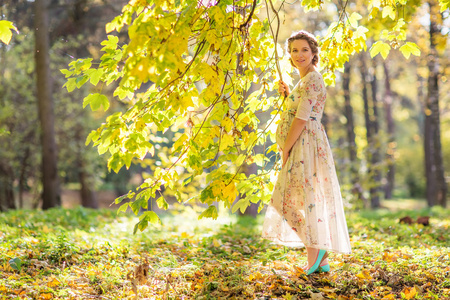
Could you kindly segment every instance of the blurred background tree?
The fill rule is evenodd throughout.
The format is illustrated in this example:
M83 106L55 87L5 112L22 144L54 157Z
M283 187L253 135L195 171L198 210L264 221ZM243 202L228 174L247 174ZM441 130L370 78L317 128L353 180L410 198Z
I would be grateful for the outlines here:
M321 37L325 36L330 25L338 20L344 8L346 18L367 28L367 50L374 49L377 42L382 40L391 50L385 60L380 57L383 53L374 57L365 52L351 56L346 66L336 73L336 84L328 88L328 101L324 119L334 154L344 196L353 208L382 206L386 199L416 198L430 205L446 205L450 162L449 69L449 9L441 10L438 2L412 1L398 5L395 11L381 9L362 1L325 2L321 11L305 11L300 2L283 5L279 13L282 25L278 41L282 44L293 31L305 29ZM47 7L49 16L49 56L55 116L55 136L58 158L58 176L61 180L63 205L66 190L73 189L79 192L80 204L87 207L105 206L119 196L140 185L144 179L152 175L157 166L168 162L169 149L187 127L177 126L166 132L158 132L159 145L154 156L149 155L129 170L121 170L118 174L108 173L105 166L107 157L99 156L93 148L85 146L86 136L114 112L124 111L130 106L130 101L110 101L111 105L107 113L82 109L83 98L90 92L99 92L112 99L116 84L106 85L98 82L89 87L78 81L79 88L70 93L61 87L67 82L60 70L76 59L92 57L95 64L101 58L101 41L106 39L105 25L121 12L122 8L128 1L112 0L50 0ZM13 35L10 45L0 44L0 185L0 210L41 206L43 197L42 172L40 165L42 144L39 139L36 87L37 73L34 62L34 20L33 7L37 2L21 0L12 1L4 0L0 6L0 18L12 21L21 32ZM407 61L402 54L402 35L420 47L420 56L411 55ZM206 187L206 173L190 186L189 197ZM97 191L106 189L111 191L107 200L99 201ZM122 45L128 42L127 31L116 33ZM248 161L248 170L255 173L256 163ZM249 1L243 16L248 16L253 1ZM267 18L264 8L256 17ZM359 19L354 13L372 17ZM293 82L298 81L298 74L292 73ZM264 123L271 115L260 116ZM141 87L142 92L148 88L148 84ZM171 199L171 191L167 190L167 197ZM263 153L262 147L255 154ZM274 165L274 156L269 163Z

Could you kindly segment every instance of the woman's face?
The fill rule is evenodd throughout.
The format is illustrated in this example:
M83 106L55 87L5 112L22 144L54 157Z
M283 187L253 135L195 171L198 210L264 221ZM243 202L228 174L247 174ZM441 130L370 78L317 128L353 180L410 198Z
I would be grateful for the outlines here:
M302 39L297 39L299 40L294 40L291 44L291 53L290 53L293 64L299 69L305 68L311 64L314 56L308 42L307 41Z

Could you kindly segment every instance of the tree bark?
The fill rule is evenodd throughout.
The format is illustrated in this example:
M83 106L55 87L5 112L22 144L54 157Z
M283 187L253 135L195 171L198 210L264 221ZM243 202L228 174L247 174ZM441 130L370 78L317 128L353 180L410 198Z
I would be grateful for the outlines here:
M356 167L357 162L357 157L355 136L354 127L353 108L351 104L350 89L350 78L351 64L347 61L344 66L344 70L343 79L342 85L344 94L344 115L347 121L346 125L347 139L350 163L350 175L352 186L352 193L357 195L358 199L362 200L364 207L367 207L367 200L363 194L363 189L359 182L359 177L358 170Z
M350 99L350 76L351 66L349 62L346 62L344 68L343 81L344 103L344 114L347 121L346 126L347 138L349 154L350 162L353 164L356 160L356 146L354 128L353 110Z
M362 81L362 96L364 104L364 113L366 129L366 136L368 143L366 154L368 165L368 171L371 185L370 189L371 207L374 208L380 208L379 184L380 182L379 161L379 144L376 139L378 131L378 124L376 103L377 105L376 96L377 88L375 72L372 75L369 82L369 76L364 53L362 53L360 57L360 70ZM369 99L368 88L367 86L370 82L372 89L372 103Z
M93 187L93 183L92 172L89 171L89 167L86 165L86 161L85 156L86 151L84 143L85 135L83 125L81 122L76 125L75 131L76 130L75 136L77 147L76 151L76 155L78 171L78 179L80 183L81 187L80 191L81 201L82 206L85 207L97 209L99 206L95 191L92 187ZM81 115L79 118L82 119Z
M12 167L7 163L0 161L0 211L4 212L10 209L16 209L14 198L14 188L13 190L14 173Z
M428 89L425 107L425 135L424 139L425 155L425 166L427 183L426 188L426 194L428 206L440 205L446 208L446 200L447 188L445 180L444 173L440 132L439 92L439 69L438 54L436 50L436 37L439 33L439 29L437 19L438 11L436 1L429 1L430 13L430 28L429 32L430 44L430 52L428 56L428 67L429 71L428 82Z
M380 201L381 181L381 140L379 134L379 119L378 106L379 104L377 96L378 94L378 82L376 74L377 62L377 58L372 60L373 63L371 80L372 102L373 117L370 118L371 124L372 124L371 128L373 129L372 140L372 145L373 149L371 162L371 166L373 169L373 179L375 183L375 186L371 187L370 191L371 197L371 203L373 208L380 207L381 205Z
M60 189L57 171L57 152L55 139L54 120L50 70L49 45L49 28L48 5L48 0L36 0L34 4L35 12L35 46L36 50L35 55L37 82L37 87L38 109L40 124L40 133L42 149L42 179L43 185L42 202L42 208L45 209L61 205Z
M391 199L394 187L395 181L395 152L396 148L395 135L395 127L394 120L392 114L392 107L393 97L391 88L390 83L390 76L388 67L385 60L383 62L383 66L385 77L385 86L384 105L386 121L387 125L388 143L388 147L386 153L387 169L385 189L385 199Z

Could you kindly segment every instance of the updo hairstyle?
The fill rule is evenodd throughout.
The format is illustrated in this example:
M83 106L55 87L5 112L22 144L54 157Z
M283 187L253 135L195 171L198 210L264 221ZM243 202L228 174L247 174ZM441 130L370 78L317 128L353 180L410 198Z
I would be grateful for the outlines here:
M287 39L286 44L286 49L289 54L291 53L291 45L294 40L306 40L308 43L314 56L312 60L312 64L317 67L319 60L319 52L318 43L315 37L310 33L306 31L302 30L301 31L294 33ZM295 69L295 65L293 63L291 58L289 58L291 64Z

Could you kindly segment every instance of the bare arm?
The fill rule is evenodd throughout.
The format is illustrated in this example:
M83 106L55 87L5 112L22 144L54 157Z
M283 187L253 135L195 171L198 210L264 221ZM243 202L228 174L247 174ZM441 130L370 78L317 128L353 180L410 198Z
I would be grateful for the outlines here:
M288 134L283 148L283 167L287 161L289 154L290 151L294 144L297 140L301 134L305 127L307 121L295 117L292 123Z

